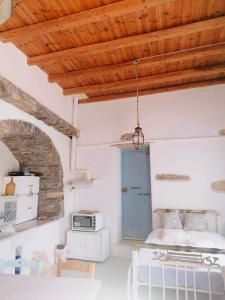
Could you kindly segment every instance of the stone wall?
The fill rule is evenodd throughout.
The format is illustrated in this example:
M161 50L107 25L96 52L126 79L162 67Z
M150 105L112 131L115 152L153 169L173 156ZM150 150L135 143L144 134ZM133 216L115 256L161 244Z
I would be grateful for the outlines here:
M78 134L77 129L54 113L40 103L35 99L20 89L16 87L16 86L6 79L0 75L0 98L6 102L10 103L21 110L35 117L35 118L44 122L49 126L51 126L63 134L69 136L77 136Z
M59 155L50 138L39 129L30 123L14 120L4 120L0 122L0 140L8 147L20 164L30 167L32 171L40 174L40 188L38 210L38 217L48 214L51 215L62 216L64 211L63 194L63 171Z

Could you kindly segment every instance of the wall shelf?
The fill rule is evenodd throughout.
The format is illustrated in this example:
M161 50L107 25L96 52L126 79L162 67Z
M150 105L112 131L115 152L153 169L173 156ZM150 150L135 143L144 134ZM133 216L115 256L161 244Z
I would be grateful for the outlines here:
M76 169L75 171L75 175L73 179L70 183L70 184L72 188L73 189L90 188L94 186L96 182L100 181L99 180L95 178L90 178L90 175L88 170L86 169Z
M74 189L89 188L93 187L96 183L100 181L101 180L95 179L90 179L88 180L75 180L71 185L73 190Z
M181 181L190 181L190 177L187 175L170 174L157 174L155 177L156 180L163 181L171 181L169 182L174 181L172 182Z
M222 181L217 181L212 183L211 188L213 191L218 192L225 192L225 180L220 180Z

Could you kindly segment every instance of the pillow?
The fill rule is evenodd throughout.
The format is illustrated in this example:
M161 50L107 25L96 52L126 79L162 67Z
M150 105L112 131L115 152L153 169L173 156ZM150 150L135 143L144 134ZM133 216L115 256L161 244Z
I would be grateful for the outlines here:
M192 213L188 213L185 215L184 224L184 230L187 231L205 231L207 230L207 226L205 216L202 214Z
M161 225L162 228L171 229L183 229L183 227L180 220L179 213L178 211L173 211L169 212L163 212L159 213L159 217Z

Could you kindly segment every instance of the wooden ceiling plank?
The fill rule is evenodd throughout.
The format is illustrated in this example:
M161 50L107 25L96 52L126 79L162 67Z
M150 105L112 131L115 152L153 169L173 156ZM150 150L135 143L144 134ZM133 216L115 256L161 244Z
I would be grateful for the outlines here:
M111 4L105 5L87 10L74 14L69 15L45 21L30 25L25 26L10 30L0 33L0 39L4 42L19 40L22 41L28 39L37 35L42 34L65 30L70 28L77 27L95 22L106 21L110 18L114 18L123 15L135 12L139 10L147 9L153 7L168 3L176 0L125 0L123 1L119 1Z
M145 65L151 64L152 67L156 66L163 62L164 64L171 63L179 62L188 60L202 58L206 57L210 55L215 55L225 53L225 43L218 43L220 44L215 44L184 50L154 56L142 58L140 62L141 65L147 64ZM86 69L69 72L49 75L49 82L59 82L64 81L68 79L74 79L79 78L83 76L95 76L97 72L105 75L113 74L115 72L123 72L129 70L134 70L135 68L133 61L123 63L105 66L95 67L88 69Z
M54 63L55 61L68 59L74 57L82 57L90 55L94 55L100 54L105 52L114 51L128 47L142 45L149 43L160 41L167 40L171 38L179 37L198 32L201 32L210 30L220 28L225 26L225 16L215 18L179 26L161 30L128 37L123 38L94 44L87 45L79 47L63 50L35 56L28 58L28 63L31 65L44 63L44 65Z
M72 88L64 89L64 95L70 95L74 94L87 93L85 94L96 92L96 91L115 90L119 88L130 88L134 87L138 85L139 88L142 88L151 84L160 84L174 80L181 80L190 79L202 76L207 76L225 73L225 63L223 64L201 68L191 69L173 72L160 74L151 76L147 76L139 78L138 81L135 79L130 79L126 80L109 82L105 83L91 85L85 86L81 86Z
M171 86L167 87L151 89L142 91L139 91L139 95L141 96L154 94L161 93L171 92L181 90L196 88L205 87L215 85L225 84L225 78L222 79L208 80L197 82L178 85ZM99 96L81 99L79 100L79 104L86 104L98 102L110 101L114 100L127 98L131 98L136 96L136 92L127 92L129 93L116 94L103 96Z

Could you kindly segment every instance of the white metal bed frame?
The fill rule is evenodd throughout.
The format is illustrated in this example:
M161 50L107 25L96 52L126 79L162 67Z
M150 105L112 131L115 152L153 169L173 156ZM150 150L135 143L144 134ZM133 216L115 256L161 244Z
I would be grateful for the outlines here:
M186 247L182 246L150 244L143 244L137 249L133 251L132 263L129 269L128 276L127 292L128 300L138 300L138 291L141 286L146 286L148 290L148 300L153 299L152 294L153 288L161 288L162 300L166 300L166 289L175 289L176 300L181 300L180 295L180 291L183 291L182 299L188 300L191 292L193 296L191 299L198 300L198 293L207 295L206 299L213 300L213 295L223 295L225 300L225 293L222 294L212 290L211 283L211 279L212 273L220 273L224 280L225 278L225 268L220 266L219 258L221 255L225 255L225 251L217 249L207 248ZM208 230L219 232L219 228L218 219L219 215L216 211L202 210L182 210L184 209L178 211L182 214L189 213L195 213L209 215L211 216L208 226ZM207 279L208 289L202 290L197 288L196 273L200 270L207 273ZM165 281L165 269L169 267L175 268L175 277L176 287L166 286ZM138 252L142 248L147 248L151 249L153 257L150 261L142 262L144 261L139 261ZM162 284L158 286L153 284L151 279L152 267L156 267L160 268ZM140 282L138 275L139 267L144 266L148 268L148 282ZM178 276L180 270L184 272L184 286L180 286ZM193 280L193 286L188 285L188 274L191 272ZM155 213L162 211L172 211L172 209L157 209ZM214 221L214 225L209 223Z

